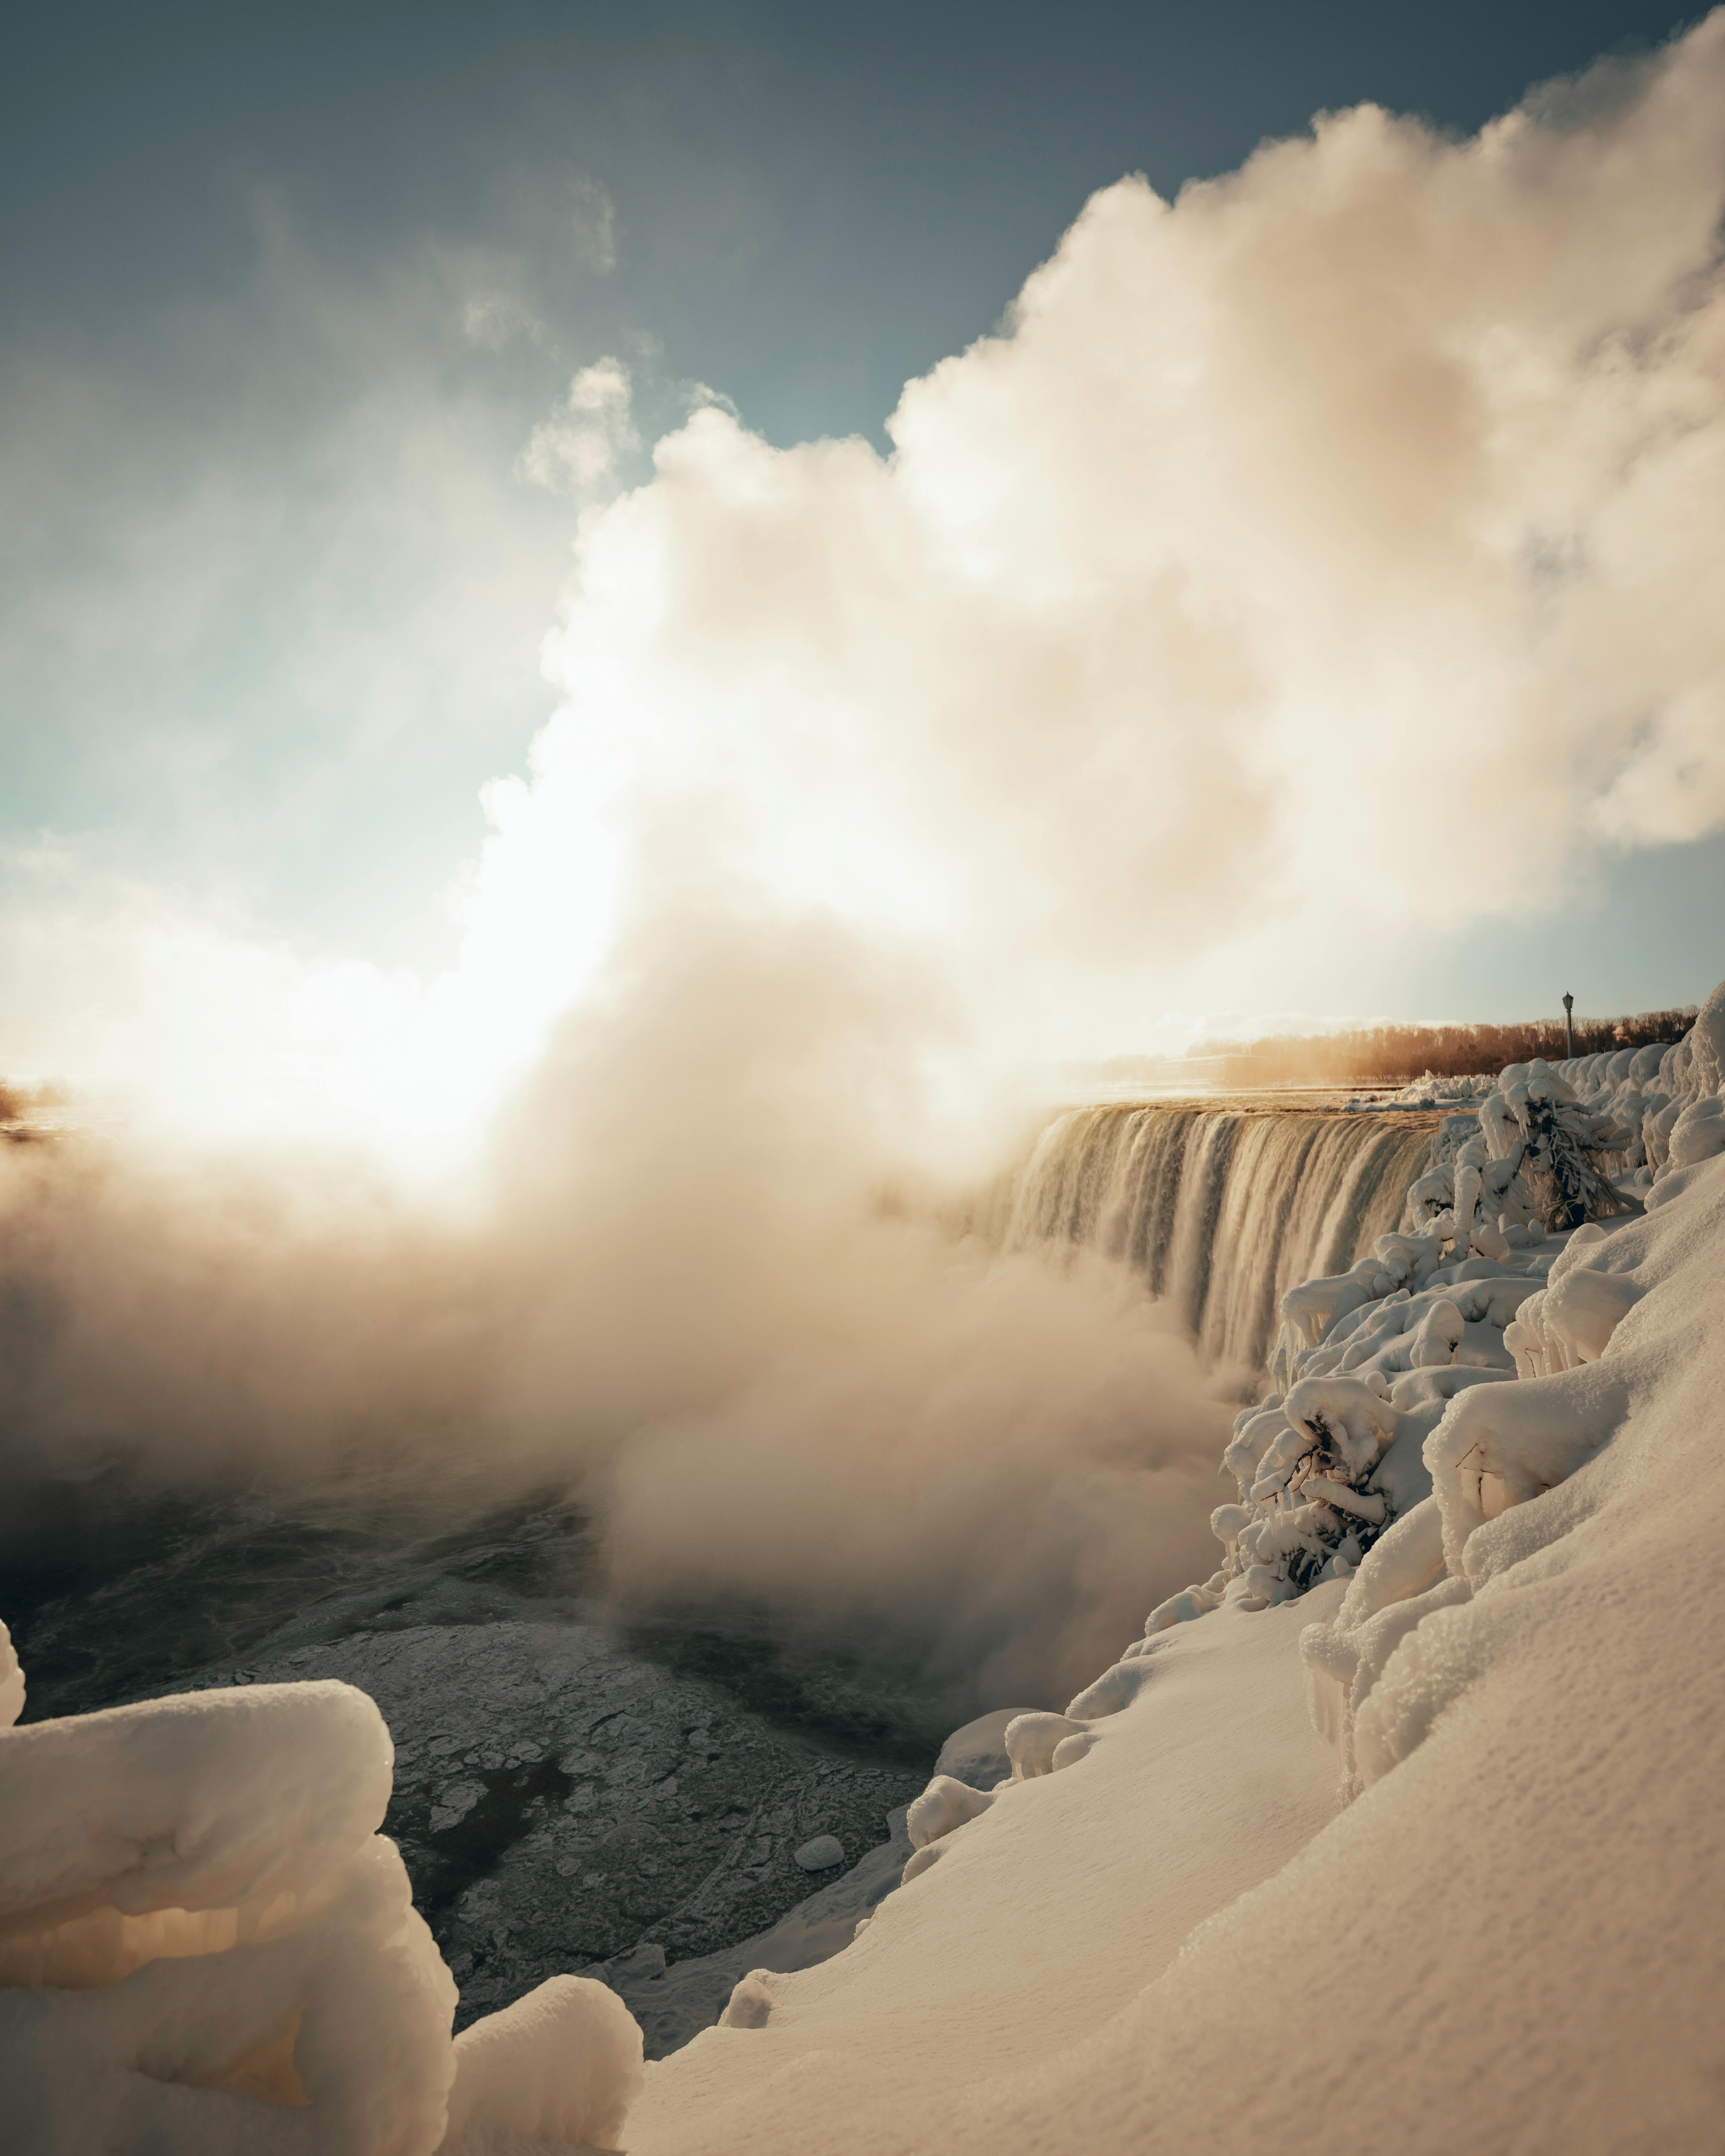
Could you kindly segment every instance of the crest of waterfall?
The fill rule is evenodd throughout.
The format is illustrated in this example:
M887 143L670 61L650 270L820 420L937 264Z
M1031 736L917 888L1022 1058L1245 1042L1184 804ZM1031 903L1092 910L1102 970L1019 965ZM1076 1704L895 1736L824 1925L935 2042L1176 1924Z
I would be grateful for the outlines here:
M1436 1117L1403 1112L1377 1115L1307 1107L1209 1107L1111 1103L1072 1109L1049 1125L1016 1179L1004 1238L1009 1249L1061 1241L1091 1247L1132 1267L1157 1296L1173 1301L1209 1363L1260 1370L1275 1332L1281 1293L1307 1278L1343 1270L1400 1223L1409 1184L1425 1163Z

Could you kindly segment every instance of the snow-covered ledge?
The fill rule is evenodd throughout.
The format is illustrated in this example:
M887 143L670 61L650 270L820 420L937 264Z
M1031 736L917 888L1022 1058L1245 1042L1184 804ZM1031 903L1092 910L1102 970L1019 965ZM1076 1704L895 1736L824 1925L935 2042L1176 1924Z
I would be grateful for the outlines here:
M18 1727L25 1685L8 1635L0 1625L0 2088L4 2090L4 2145L13 2156L157 2150L181 2156L518 2156L614 2145L641 2075L641 2034L616 1995L594 1981L562 1977L450 2041L456 1987L413 1902L399 1852L377 1832L390 1793L393 1750L382 1716L367 1695L339 1682L280 1685L189 1695Z

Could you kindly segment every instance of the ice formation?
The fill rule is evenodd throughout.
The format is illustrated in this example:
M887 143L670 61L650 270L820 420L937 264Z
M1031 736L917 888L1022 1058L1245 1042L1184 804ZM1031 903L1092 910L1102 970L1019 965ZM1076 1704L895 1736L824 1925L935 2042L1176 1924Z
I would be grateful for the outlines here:
M641 2035L619 2000L601 1985L562 1979L450 2041L456 1988L418 1914L396 1847L377 1833L391 1789L392 1748L380 1713L366 1694L334 1681L208 1691L19 1727L25 1686L7 1634L0 1629L0 2082L7 2092L7 2148L22 2156L172 2149L177 2156L519 2156L589 2145L616 2132L640 2074Z
M1597 1360L1638 1289L1589 1260L1609 1223L1637 1214L1676 1172L1725 1150L1725 1105L1717 1096L1725 1012L1716 993L1682 1041L1558 1062L1512 1065L1491 1081L1455 1081L1471 1104L1440 1117L1425 1170L1409 1188L1401 1222L1344 1273L1300 1283L1281 1298L1281 1325L1267 1360L1274 1389L1240 1414L1224 1460L1238 1495L1212 1516L1224 1561L1209 1579L1166 1600L1152 1614L1147 1634L1204 1614L1232 1594L1260 1608L1327 1578L1347 1578L1386 1530L1431 1492L1434 1475L1453 1476L1448 1450L1457 1430L1471 1433L1457 1459L1498 1459L1488 1434L1526 1412L1522 1402L1483 1397L1503 1381L1549 1373ZM1499 1508L1507 1502L1498 1464L1472 1471L1476 1504ZM1446 1434L1435 1454L1430 1442L1441 1423ZM1545 1484L1562 1478L1553 1459Z

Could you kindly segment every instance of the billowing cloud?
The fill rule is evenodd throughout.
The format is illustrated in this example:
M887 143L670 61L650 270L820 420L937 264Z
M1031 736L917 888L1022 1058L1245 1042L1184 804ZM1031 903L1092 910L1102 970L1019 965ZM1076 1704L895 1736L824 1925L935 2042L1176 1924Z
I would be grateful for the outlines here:
M403 1204L393 1185L355 1161L256 1150L201 1159L123 1139L0 1156L0 1452L15 1494L38 1473L108 1466L357 1502L393 1492L459 1512L548 1484L573 1487L605 1520L613 1587L631 1602L744 1596L890 1635L956 1686L955 1705L1061 1698L1207 1558L1216 1453L1227 1419L1173 1321L1118 1270L998 1254L941 1231L902 1158L930 1111L917 1065L946 1024L942 988L913 959L828 921L787 922L714 886L699 926L685 912L633 929L597 997L558 1029L552 1052L502 1124L489 1204L463 1219Z
M1135 179L1097 194L995 335L906 389L886 459L858 440L774 450L716 408L658 444L655 478L583 526L577 590L550 661L567 701L536 752L549 832L560 800L598 783L705 794L728 849L788 905L812 903L942 938L987 1003L1033 991L1045 1015L1063 976L1147 970L1253 917L1315 937L1413 922L1441 897L1452 919L1551 902L1598 848L1689 839L1725 821L1725 644L1711 571L1725 543L1725 321L1717 239L1725 193L1725 18L1716 17L1656 59L1559 86L1466 141L1368 106L1337 115L1168 204Z

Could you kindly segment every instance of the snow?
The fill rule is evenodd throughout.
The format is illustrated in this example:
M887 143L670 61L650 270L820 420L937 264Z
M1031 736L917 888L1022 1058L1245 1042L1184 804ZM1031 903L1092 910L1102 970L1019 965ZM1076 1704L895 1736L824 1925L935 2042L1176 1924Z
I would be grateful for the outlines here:
M1091 1755L1071 1768L1007 1784L982 1814L942 1838L939 1863L885 1901L856 1943L835 1958L794 1975L763 1976L764 2021L707 2030L671 2058L651 2066L628 2130L631 2156L681 2151L875 2148L948 2146L956 2121L927 2110L934 2092L977 2092L1036 2062L1053 2062L1172 1962L1193 1927L1290 1859L1335 1811L1335 1762L1307 1723L1299 1678L1298 1635L1311 1602L1252 1617L1235 1610L1165 1633L1146 1659L1154 1676L1133 1703L1098 1724ZM971 2133L952 2145L998 2148Z
M578 2012L565 1994L480 2021L451 2045L456 1989L413 1901L396 1847L377 1833L391 1789L393 1752L381 1714L366 1694L335 1681L213 1691L19 1727L22 1688L9 1640L0 1627L0 1681L10 1710L0 1753L0 2085L8 2090L8 2149L19 2156L171 2148L177 2155L424 2156L443 2143L452 2083L466 2138L447 2144L469 2156L516 2156L531 2145L574 2146L591 2126L610 2131L639 2076L640 2033L612 1993L588 1984ZM634 2046L629 2067L616 2017Z
M550 1979L510 2007L474 2023L454 2043L454 2077L448 2103L448 2128L439 2156L517 2156L618 2145L625 2118L643 2079L641 2030L618 1994L597 1980L566 1975Z
M755 1969L741 1979L733 1990L716 2025L726 2029L756 2029L766 2026L775 1999L769 1971Z

